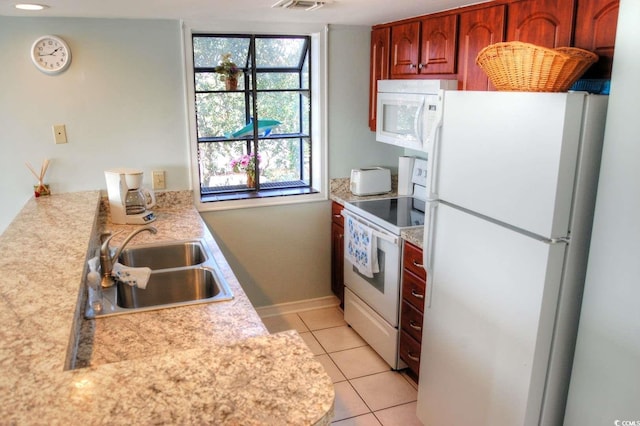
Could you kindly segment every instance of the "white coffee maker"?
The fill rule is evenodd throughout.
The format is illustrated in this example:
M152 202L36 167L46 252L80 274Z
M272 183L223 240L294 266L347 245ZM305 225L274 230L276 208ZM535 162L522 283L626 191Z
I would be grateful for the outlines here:
M142 187L143 174L142 170L121 168L122 169L114 169L105 171L109 203L111 215L111 221L116 224L146 224L153 221L157 218L154 213L148 209L155 206L155 196L153 191Z

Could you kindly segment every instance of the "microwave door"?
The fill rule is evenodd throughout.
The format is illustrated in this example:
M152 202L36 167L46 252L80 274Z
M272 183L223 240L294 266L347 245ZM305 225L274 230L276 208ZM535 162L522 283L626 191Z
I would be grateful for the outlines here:
M378 109L376 131L376 141L412 149L423 150L423 139L421 135L423 129L422 118L424 114L426 98L425 95L398 93L378 93Z

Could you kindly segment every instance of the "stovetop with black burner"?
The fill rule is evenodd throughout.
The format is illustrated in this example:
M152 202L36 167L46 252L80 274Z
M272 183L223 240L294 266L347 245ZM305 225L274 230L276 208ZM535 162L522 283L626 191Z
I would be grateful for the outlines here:
M352 201L345 204L346 209L361 216L379 226L399 236L401 230L424 226L425 216L424 212L425 208L425 201L411 196L401 197L379 199Z

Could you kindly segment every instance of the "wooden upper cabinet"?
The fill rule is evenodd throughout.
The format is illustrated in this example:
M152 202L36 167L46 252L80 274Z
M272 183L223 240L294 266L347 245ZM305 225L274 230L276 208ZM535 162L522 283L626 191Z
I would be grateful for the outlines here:
M551 48L558 47L570 46L571 42L573 26L573 16L575 4L575 0L526 0L509 4L508 14L507 41L521 41Z
M384 28L373 29L371 33L370 72L370 86L369 90L370 94L369 107L369 126L372 131L375 131L376 127L377 99L377 81L390 78L389 70L390 60L389 52L391 31L389 27Z
M420 34L420 22L413 22L404 24L394 25L391 29L391 78L401 76L414 75L418 73L419 50Z
M408 19L394 23L381 25L372 32L370 105L369 126L375 131L377 80L385 78L458 78L458 90L495 90L485 73L475 64L476 56L485 46L502 41L522 41L552 48L570 46L582 48L596 53L601 58L581 78L610 78L619 9L619 0L497 0L472 5L451 11L437 13Z
M419 69L419 74L451 74L456 72L456 50L458 15L453 14L438 17L425 19L421 21L421 45Z
M614 52L615 41L619 4L619 0L578 0L574 44L577 47L591 51L599 55L599 60L587 70L583 78L610 78Z
M505 4L486 8L460 13L458 48L458 89L463 90L489 90L493 89L485 73L475 63L477 55L484 47L504 40L504 33L506 9Z

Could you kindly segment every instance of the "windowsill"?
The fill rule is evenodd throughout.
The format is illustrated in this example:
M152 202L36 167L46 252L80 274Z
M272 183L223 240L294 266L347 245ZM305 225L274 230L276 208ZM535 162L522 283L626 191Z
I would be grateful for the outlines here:
M257 199L273 197L278 197L295 195L312 194L320 192L312 188L276 188L274 189L265 189L257 191L252 191L215 194L205 194L201 195L201 202L206 203L222 201L238 200Z
M289 189L274 189L258 191L248 191L243 193L202 195L195 203L197 210L201 212L212 211L227 210L243 208L252 208L324 201L328 199L327 193L311 188L291 188Z

